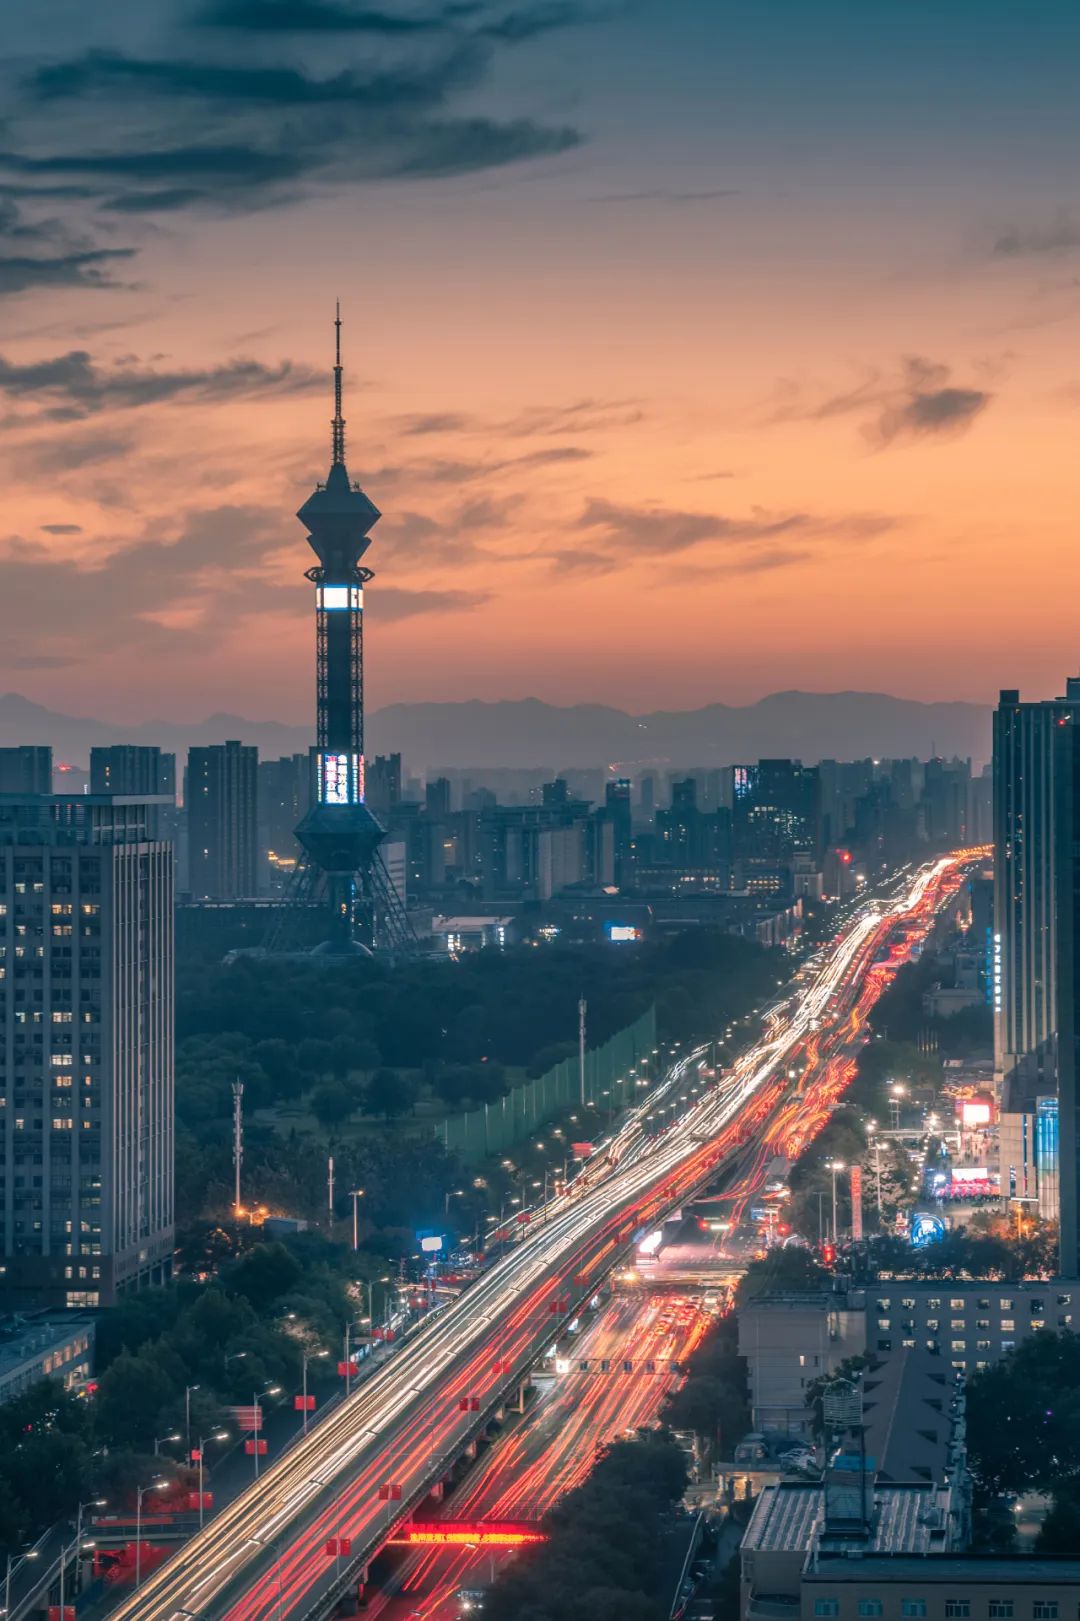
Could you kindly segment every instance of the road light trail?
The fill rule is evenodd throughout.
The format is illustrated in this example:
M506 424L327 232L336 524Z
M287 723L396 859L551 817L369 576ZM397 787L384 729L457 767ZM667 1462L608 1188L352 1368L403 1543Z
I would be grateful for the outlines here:
M548 1205L545 1221L398 1351L386 1365L264 1475L258 1486L233 1502L115 1612L121 1621L293 1621L318 1614L334 1578L321 1549L329 1536L349 1535L355 1557L366 1557L381 1545L394 1512L402 1512L474 1430L477 1421L459 1407L463 1396L487 1406L527 1368L571 1303L591 1291L643 1224L650 1224L706 1183L723 1163L762 1131L790 1088L785 1065L814 1032L848 1025L874 959L899 922L927 932L938 908L956 891L965 868L985 853L969 850L924 867L889 899L869 902L830 947L811 982L771 1008L765 1034L702 1099L653 1136L646 1133L647 1104L631 1110L603 1165L588 1168ZM379 1488L400 1486L400 1511L379 1496Z

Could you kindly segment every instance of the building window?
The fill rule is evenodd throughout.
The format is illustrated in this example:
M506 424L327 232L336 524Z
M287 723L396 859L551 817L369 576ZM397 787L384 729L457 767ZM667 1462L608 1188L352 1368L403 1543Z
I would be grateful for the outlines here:
M888 1331L891 1327L891 1320L886 1317L880 1317L877 1321L877 1325L880 1330Z
M950 1320L950 1326L952 1330L966 1330L966 1320L962 1318Z
M941 1299L936 1297L932 1298L928 1298L926 1303L929 1310L938 1310L941 1305Z
M902 1307L906 1309L913 1309L917 1303L914 1298L908 1297L901 1300Z
M989 1351L991 1348L991 1341L983 1339L976 1342L976 1351Z
M1056 1302L1058 1306L1063 1306L1071 1304L1071 1294L1059 1294Z
M976 1319L976 1330L985 1330L989 1329L990 1325L989 1319Z
M1015 1327L1015 1321L1011 1318L1002 1318L1000 1325L1002 1332L1013 1332Z
M890 1310L891 1306L891 1298L879 1298L876 1303L878 1312L886 1312Z
M989 1603L989 1621L1012 1621L1014 1613L1014 1605L1012 1600L990 1598Z
M950 1298L950 1307L955 1310L965 1308L966 1303L963 1298Z
M999 1308L1004 1311L1010 1311L1013 1309L1014 1303L1011 1298L999 1298Z
M1032 1299L1030 1302L1030 1311L1032 1315L1040 1315L1043 1311L1043 1303L1041 1299Z
M925 1618L927 1614L927 1603L925 1599L901 1599L901 1615L906 1618Z
M966 1341L962 1339L953 1339L951 1342L951 1350L954 1352L962 1352L966 1350Z
M1057 1621L1059 1609L1058 1602L1051 1600L1037 1600L1033 1601L1033 1621Z
M1015 1341L1011 1339L1001 1339L1001 1351L1003 1355L1014 1349Z
M814 1616L819 1617L837 1617L839 1613L839 1601L833 1597L814 1600Z
M860 1599L858 1603L858 1616L863 1617L880 1617L883 1613L883 1602L879 1599Z
M945 1602L945 1615L948 1621L962 1621L970 1616L970 1601L966 1599L951 1599L947 1598Z
M891 1352L892 1348L892 1341L888 1338L878 1338L877 1343L877 1350L884 1353Z
M939 1319L935 1317L936 1318L927 1318L926 1325L927 1329L936 1331L939 1327Z

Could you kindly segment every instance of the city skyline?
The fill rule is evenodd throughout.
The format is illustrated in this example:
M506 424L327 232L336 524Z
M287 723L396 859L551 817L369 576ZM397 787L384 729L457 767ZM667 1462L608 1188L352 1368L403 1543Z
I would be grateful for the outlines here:
M302 723L310 713L311 628L292 513L322 468L333 299L340 295L348 326L350 470L383 511L370 616L370 703L500 696L611 703L632 711L751 701L778 689L858 689L991 703L1003 682L1049 697L1074 660L1071 444L1080 392L1068 338L1080 312L1069 152L1078 117L1067 74L1080 18L1048 4L1035 31L1008 6L951 5L947 16L871 15L842 0L764 18L748 6L542 3L357 7L312 0L109 8L108 17L54 0L50 30L16 17L0 188L3 400L9 509L0 542L8 586L0 613L0 685L61 709L76 685L82 709L132 721L230 711Z

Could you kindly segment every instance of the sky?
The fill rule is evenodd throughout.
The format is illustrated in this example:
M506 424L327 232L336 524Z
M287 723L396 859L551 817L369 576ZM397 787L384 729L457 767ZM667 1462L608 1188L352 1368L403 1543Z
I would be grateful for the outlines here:
M127 721L229 712L301 723L313 709L312 559L293 513L328 467L334 299L343 307L349 469L384 514L374 532L365 624L368 702L534 697L648 710L751 701L793 687L991 701L1002 685L1045 697L1079 667L1080 173L1080 7L1053 0L381 0L38 0L6 14L0 149L0 685L58 709Z

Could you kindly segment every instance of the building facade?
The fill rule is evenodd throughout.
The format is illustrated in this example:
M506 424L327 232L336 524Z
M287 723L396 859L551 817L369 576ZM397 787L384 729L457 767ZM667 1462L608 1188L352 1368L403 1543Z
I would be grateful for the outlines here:
M1061 1221L1060 1271L1074 1275L1080 1267L1080 1234L1077 1209L1078 1149L1078 1074L1076 998L1080 988L1080 893L1080 679L1069 678L1064 696L1046 702L1021 703L1017 690L1003 690L994 721L994 822L993 987L995 1019L995 1062L1002 1098L1000 1138L1002 1193L1037 1207L1041 1215Z
M172 849L150 835L152 806L132 798L89 796L0 796L0 1257L0 1298L12 1307L33 1303L74 1307L107 1305L128 1289L167 1278L173 1246L174 1072L174 889Z
M231 740L224 744L189 749L185 793L188 846L188 887L193 898L234 900L254 897L258 891L257 800L258 788L258 749Z
M1080 1279L1017 1282L892 1280L836 1291L792 1291L760 1296L738 1309L739 1353L746 1358L753 1429L807 1436L812 1425L805 1392L820 1377L835 1374L845 1359L869 1353L880 1364L911 1351L928 1352L948 1370L968 1376L1000 1359L1026 1338L1042 1330L1080 1332Z

